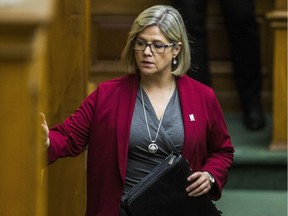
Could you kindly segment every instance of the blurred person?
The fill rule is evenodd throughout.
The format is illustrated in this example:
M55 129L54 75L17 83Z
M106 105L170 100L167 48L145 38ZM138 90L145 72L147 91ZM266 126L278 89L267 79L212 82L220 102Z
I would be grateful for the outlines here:
M127 215L120 205L121 197L130 190L165 159L173 151L177 150L188 161L194 172L187 179L188 187L186 188L187 196L200 196L208 193L211 199L216 200L221 197L221 192L226 182L229 168L233 159L234 148L230 139L220 106L213 90L209 87L189 77L185 73L190 65L190 48L182 17L176 9L170 6L158 5L149 8L140 13L134 22L129 33L126 45L122 53L122 58L131 73L125 76L100 83L95 91L86 98L75 112L66 118L64 122L49 129L44 116L42 125L47 137L47 147L49 163L53 163L59 158L79 155L88 144L87 173L87 216L122 216Z
M229 38L230 39L231 55L236 86L240 100L243 113L243 118L245 126L249 129L254 130L262 129L265 125L265 117L262 106L261 101L262 79L260 59L260 43L258 27L256 22L254 0L219 0L220 4L226 24ZM211 86L211 80L208 63L208 56L207 33L206 22L207 0L173 0L173 4L180 12L184 20L191 43L191 68L187 74L197 80L207 85Z

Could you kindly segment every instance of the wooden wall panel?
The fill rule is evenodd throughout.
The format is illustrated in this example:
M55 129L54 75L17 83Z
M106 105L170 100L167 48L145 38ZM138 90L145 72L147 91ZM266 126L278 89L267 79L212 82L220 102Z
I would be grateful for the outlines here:
M89 64L90 12L90 1L86 0L81 1L71 0L56 0L56 15L50 32L49 43L49 76L48 78L49 96L48 100L49 104L47 115L48 126L52 126L63 121L67 116L75 111L87 94L87 77ZM65 215L74 216L84 215L86 204L86 172L85 167L86 159L85 152L74 158L70 158L60 159L49 166L46 172L48 176L48 216L61 216Z
M92 0L91 3L91 10L92 14L107 15L107 14L118 15L120 14L125 15L132 15L140 13L141 11L150 6L157 4L171 4L171 1L167 0L157 0L159 1L151 0L140 0L136 1L128 0L123 0L119 1L115 0Z
M49 112L48 114L52 124L62 119L75 109L86 94L86 88L85 84L87 81L87 75L85 69L87 62L87 55L85 52L85 37L86 33L85 26L86 18L84 14L85 7L85 1L71 1L67 0L65 1L58 1L56 7L56 16L52 27L49 42L49 56L50 66L49 81L51 84L49 91Z
M114 1L116 0L96 1L92 1L92 44L92 63L98 60L110 59L111 60L119 59L121 52L126 41L126 37L129 30L134 19L142 9L155 4L171 4L171 1L159 1L155 3L155 1L139 1L135 2L126 0L127 1ZM226 28L222 16L217 0L210 0L208 6L208 19L207 24L210 48L209 51L211 61L224 60L229 60L230 58L229 46L227 42ZM272 0L261 1L257 0L256 2L257 6L257 11L258 21L260 26L262 46L262 53L266 50L265 46L266 42L267 24L263 18L267 12L271 10L273 4ZM220 45L222 49L218 49ZM264 52L262 56L266 56Z
M127 35L130 29L132 23L135 17L133 16L103 16L93 15L91 22L92 27L91 32L93 40L91 42L91 56L92 64L99 60L119 60L120 55L125 44L126 43Z
M0 100L0 131L1 141L0 174L1 183L0 186L0 216L21 216L25 215L34 216L46 216L46 186L42 180L42 170L46 161L46 157L43 150L44 145L40 123L39 112L46 112L46 107L47 95L45 90L46 84L46 71L47 26L51 20L52 12L52 1L27 1L23 1L12 4L8 7L0 2Z

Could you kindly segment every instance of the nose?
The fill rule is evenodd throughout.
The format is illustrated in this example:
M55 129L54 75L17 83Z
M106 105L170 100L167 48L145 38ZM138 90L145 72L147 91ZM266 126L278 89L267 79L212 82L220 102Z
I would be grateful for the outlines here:
M147 54L152 54L152 52L151 45L153 44L146 44L146 46L143 52L145 53L143 54L149 55ZM147 49L148 48L150 49Z

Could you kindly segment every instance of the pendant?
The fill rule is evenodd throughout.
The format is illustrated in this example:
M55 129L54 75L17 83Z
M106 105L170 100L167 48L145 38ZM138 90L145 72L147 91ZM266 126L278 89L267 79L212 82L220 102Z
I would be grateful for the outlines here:
M156 153L158 149L158 145L154 143L151 143L148 147L148 151L153 154L155 154Z

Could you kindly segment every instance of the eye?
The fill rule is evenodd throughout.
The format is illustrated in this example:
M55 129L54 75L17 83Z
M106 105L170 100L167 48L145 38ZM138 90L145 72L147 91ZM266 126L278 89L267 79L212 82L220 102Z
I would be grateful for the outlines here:
M153 46L155 49L161 49L166 45L159 43L154 43Z
M140 46L146 46L146 42L140 40L136 40L135 43L135 45Z

